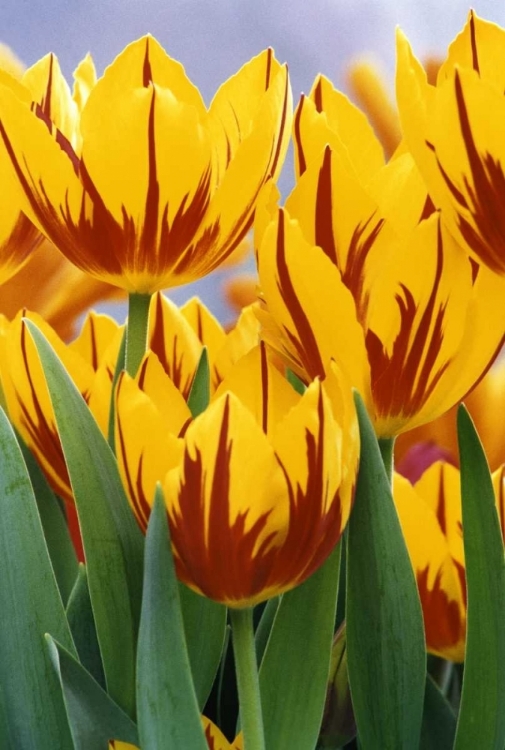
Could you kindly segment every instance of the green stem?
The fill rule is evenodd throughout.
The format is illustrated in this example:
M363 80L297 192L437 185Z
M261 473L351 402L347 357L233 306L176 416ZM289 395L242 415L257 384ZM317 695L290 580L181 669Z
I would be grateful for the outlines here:
M147 337L150 301L152 295L146 294L139 294L131 293L129 297L128 320L127 324L126 345L126 370L130 376L135 377L147 347Z
M230 608L229 612L231 624L240 711L240 718L244 741L244 750L265 750L265 745L263 723L254 637L253 618L253 608L237 609Z
M395 437L390 438L379 438L378 442L382 458L390 484L392 483L393 472L394 468L394 449Z

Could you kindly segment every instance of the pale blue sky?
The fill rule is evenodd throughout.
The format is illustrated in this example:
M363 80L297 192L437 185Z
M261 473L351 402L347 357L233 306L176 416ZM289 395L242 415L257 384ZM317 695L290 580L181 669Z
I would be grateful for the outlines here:
M464 23L469 5L459 0L444 3L438 0L204 0L38 0L2 0L0 4L0 39L12 47L21 59L29 65L49 51L57 53L66 76L70 76L78 61L90 50L100 72L127 43L147 32L156 36L172 56L182 61L188 73L209 101L218 85L238 69L244 62L267 46L273 46L278 58L289 63L295 102L302 90L307 91L317 72L323 72L342 87L345 64L354 57L368 52L378 59L392 78L394 67L394 29L398 23L409 36L417 54L441 53ZM205 280L196 289L221 319L228 319L229 311L221 304L220 277ZM505 25L505 3L491 0L476 0L472 6L481 16ZM192 292L182 288L172 295L179 303Z

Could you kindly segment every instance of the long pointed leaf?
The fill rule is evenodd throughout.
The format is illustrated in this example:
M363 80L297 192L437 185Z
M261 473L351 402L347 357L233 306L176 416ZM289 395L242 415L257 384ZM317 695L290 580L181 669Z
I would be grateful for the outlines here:
M161 489L158 485L146 537L144 580L144 589L137 658L137 690L138 726L142 750L164 750L168 747L208 750L202 727L196 694L193 686L180 606L178 584L174 568L166 510Z
M77 578L66 609L66 614L80 662L101 686L105 688L105 681L93 614L85 566L80 564Z
M135 703L134 655L136 621L141 588L142 554L142 537L128 505L120 479L115 458L89 410L49 343L31 321L25 320L26 324L36 344L45 374L76 502L86 559L89 587L108 691L112 697L129 715L133 716Z
M467 590L468 594L466 651L461 703L455 745L456 750L480 747L489 750L502 750L505 746L505 566L503 542L495 502L494 492L487 462L483 449L470 417L462 405L458 412L458 434L461 470L462 508Z
M184 625L187 649L199 708L203 710L211 689L219 666L224 644L227 614L226 607L196 593L181 583L179 587L179 594Z
M450 705L428 673L426 681L426 685L422 729L421 735L420 750L450 750L453 746L456 730L456 717Z
M74 585L78 572L78 560L70 536L65 516L59 501L47 482L34 457L25 445L21 443L21 448L33 488L51 561L62 599L65 605Z
M61 689L47 654L44 641L45 631L52 630L70 651L74 649L63 606L46 546L33 492L23 458L14 434L4 412L0 409L0 605L0 731L1 747L7 750L49 750L72 747Z
M265 734L266 750L285 748L292 750L311 750L315 747L323 714L329 673L338 588L340 557L340 545L338 545L323 566L300 586L283 595L277 610L260 670L260 684Z
M138 745L138 733L135 725L131 720L114 702L77 660L62 646L48 634L46 638L49 654L61 682L75 750L108 750L110 738Z
M426 660L422 614L415 579L392 498L391 491L375 435L362 401L358 396L356 401L361 437L361 455L355 501L348 528L347 588L347 626L348 670L355 717L363 750L396 750L419 747L425 688Z

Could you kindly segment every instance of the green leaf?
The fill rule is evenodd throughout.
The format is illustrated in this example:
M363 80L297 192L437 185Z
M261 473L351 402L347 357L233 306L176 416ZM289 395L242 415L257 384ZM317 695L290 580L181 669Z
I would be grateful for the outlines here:
M75 658L51 636L47 634L46 639L49 653L54 668L60 679L71 729L75 750L108 750L110 738L133 744L139 745L137 727ZM71 745L65 745L56 747L71 747Z
M361 454L355 501L348 528L347 589L347 626L348 670L354 710L360 740L364 749L398 750L418 747L422 718L425 688L426 659L422 613L416 584L376 437L361 399L356 394L356 403L361 435Z
M187 404L194 419L207 408L210 398L210 371L207 347L203 347L199 362L196 370L189 394Z
M456 717L450 705L430 675L428 673L426 681L423 718L421 737L420 750L448 750L452 748L456 731Z
M220 662L224 644L227 614L226 607L194 592L180 582L179 593L187 648L198 704L201 710L203 710L213 684Z
M67 618L79 658L79 660L84 667L102 687L105 687L105 681L93 614L87 579L86 568L84 564L80 564L77 578L66 609Z
M255 633L255 641L257 660L259 666L261 664L275 618L280 604L281 598L277 596L269 599L265 606Z
M44 371L57 423L77 508L87 564L88 583L107 686L109 694L130 716L134 716L135 698L135 636L141 592L142 558L143 539L129 507L121 482L115 458L87 406L51 346L32 322L26 319L26 324L36 344Z
M462 405L458 412L458 436L461 470L462 511L467 590L467 632L464 673L455 749L480 748L502 750L505 746L505 567L503 541L498 518L492 482L485 454L471 419Z
M109 411L108 428L108 441L112 451L115 453L115 398L117 382L120 374L125 368L126 342L127 334L127 328L125 325L121 340L113 376Z
M321 568L300 586L282 596L273 624L259 673L266 745L266 750L278 750L283 747L292 750L312 750L316 745L324 708L329 672L338 587L340 558L340 543Z
M52 668L44 643L44 633L51 629L71 652L74 647L43 534L42 527L30 481L17 440L4 412L0 409L0 598L1 605L0 628L0 745L7 750L52 750L72 747L69 728L59 682Z
M172 556L167 515L161 489L158 485L148 526L145 550L144 588L137 657L137 702L140 743L143 750L164 750L168 747L208 750L202 726L195 690L192 681L179 598L179 590Z
M20 445L34 492L47 546L63 603L67 603L78 573L78 563L75 551L70 535L65 515L60 501L49 486L40 468L32 454L21 440Z

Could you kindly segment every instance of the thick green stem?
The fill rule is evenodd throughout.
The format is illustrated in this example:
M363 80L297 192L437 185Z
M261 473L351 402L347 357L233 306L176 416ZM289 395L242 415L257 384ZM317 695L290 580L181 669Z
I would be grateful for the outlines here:
M257 664L255 648L252 607L243 609L229 609L230 615L240 710L240 718L244 741L244 750L265 750L265 744Z
M394 447L395 437L390 438L379 438L378 442L382 458L390 484L391 484L393 475L394 465Z
M151 295L147 294L140 294L130 293L129 300L128 318L126 340L126 370L130 376L135 377L147 347L147 338L149 310Z

